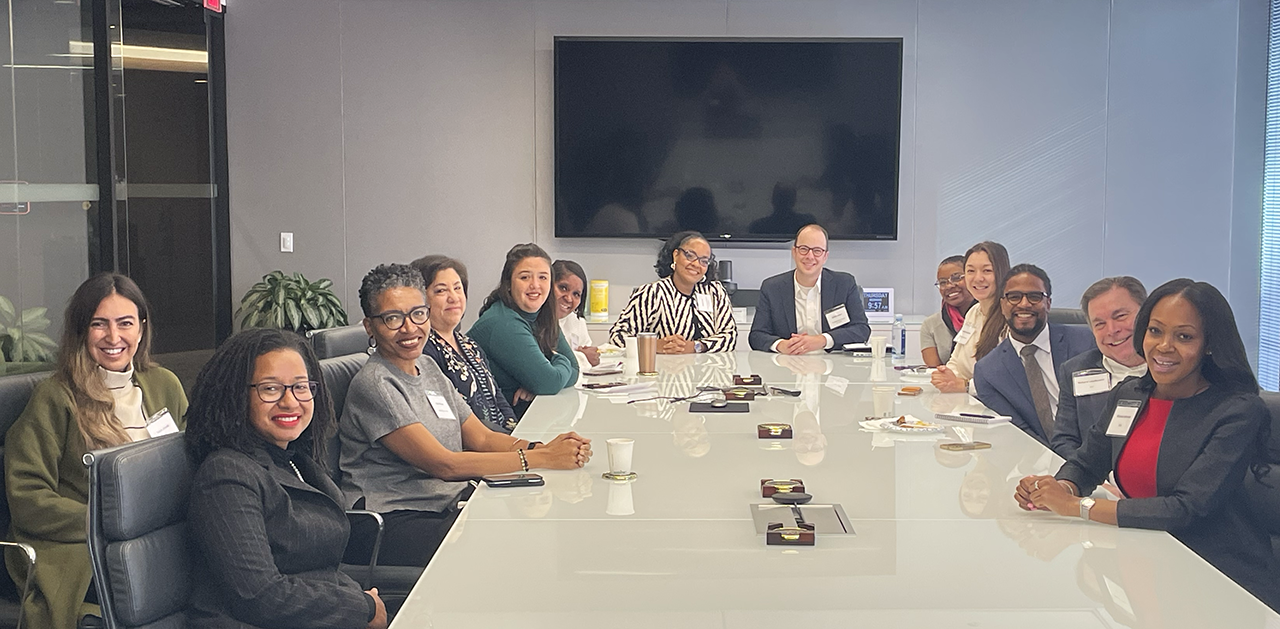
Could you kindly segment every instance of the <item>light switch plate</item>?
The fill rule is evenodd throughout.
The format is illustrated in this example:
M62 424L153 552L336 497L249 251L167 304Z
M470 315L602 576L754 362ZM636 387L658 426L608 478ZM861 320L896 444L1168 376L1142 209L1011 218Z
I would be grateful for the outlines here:
M283 252L290 253L294 251L294 234L291 232L281 232L280 237L280 251Z

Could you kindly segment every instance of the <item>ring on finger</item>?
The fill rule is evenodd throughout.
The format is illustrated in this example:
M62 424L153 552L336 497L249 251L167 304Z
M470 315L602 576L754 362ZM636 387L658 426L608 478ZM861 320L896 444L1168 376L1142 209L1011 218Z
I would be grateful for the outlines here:
M1035 481L1033 488L1037 490L1039 489L1039 480Z

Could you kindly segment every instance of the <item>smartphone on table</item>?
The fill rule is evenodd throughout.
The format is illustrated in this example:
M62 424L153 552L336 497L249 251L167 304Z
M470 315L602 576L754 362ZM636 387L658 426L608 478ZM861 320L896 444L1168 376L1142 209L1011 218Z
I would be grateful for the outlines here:
M535 473L522 472L520 473L514 473L482 476L482 480L490 487L500 487L504 488L515 487L544 486L544 480L542 476Z

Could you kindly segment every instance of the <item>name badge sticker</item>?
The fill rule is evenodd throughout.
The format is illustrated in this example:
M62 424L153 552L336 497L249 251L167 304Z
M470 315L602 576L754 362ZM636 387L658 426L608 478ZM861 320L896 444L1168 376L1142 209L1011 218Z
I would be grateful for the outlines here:
M450 420L457 420L457 417L444 396L433 391L427 391L428 400L435 414L440 418Z
M828 324L831 329L837 328L851 322L845 305L841 304L827 311L825 315Z
M1072 372L1072 378L1074 395L1078 397L1106 393L1111 390L1111 374L1104 369L1091 369Z
M703 293L699 293L695 295L695 302L697 310L704 312L713 312L713 302L710 295Z
M968 321L967 321L958 332L954 338L954 344L963 344L968 342L974 333L974 326L969 325Z
M1110 437L1127 437L1142 407L1142 402L1138 400L1125 400L1118 401L1105 434Z
M147 420L146 427L149 435L153 438L169 434L178 433L179 431L175 421L167 408L163 408L153 415Z

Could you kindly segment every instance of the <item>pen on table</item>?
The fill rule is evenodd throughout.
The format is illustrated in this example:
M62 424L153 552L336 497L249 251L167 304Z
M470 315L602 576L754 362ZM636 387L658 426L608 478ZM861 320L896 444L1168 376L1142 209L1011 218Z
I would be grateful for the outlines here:
M956 413L960 416L978 418L989 419L993 419L996 417L990 415L959 412L961 413Z

